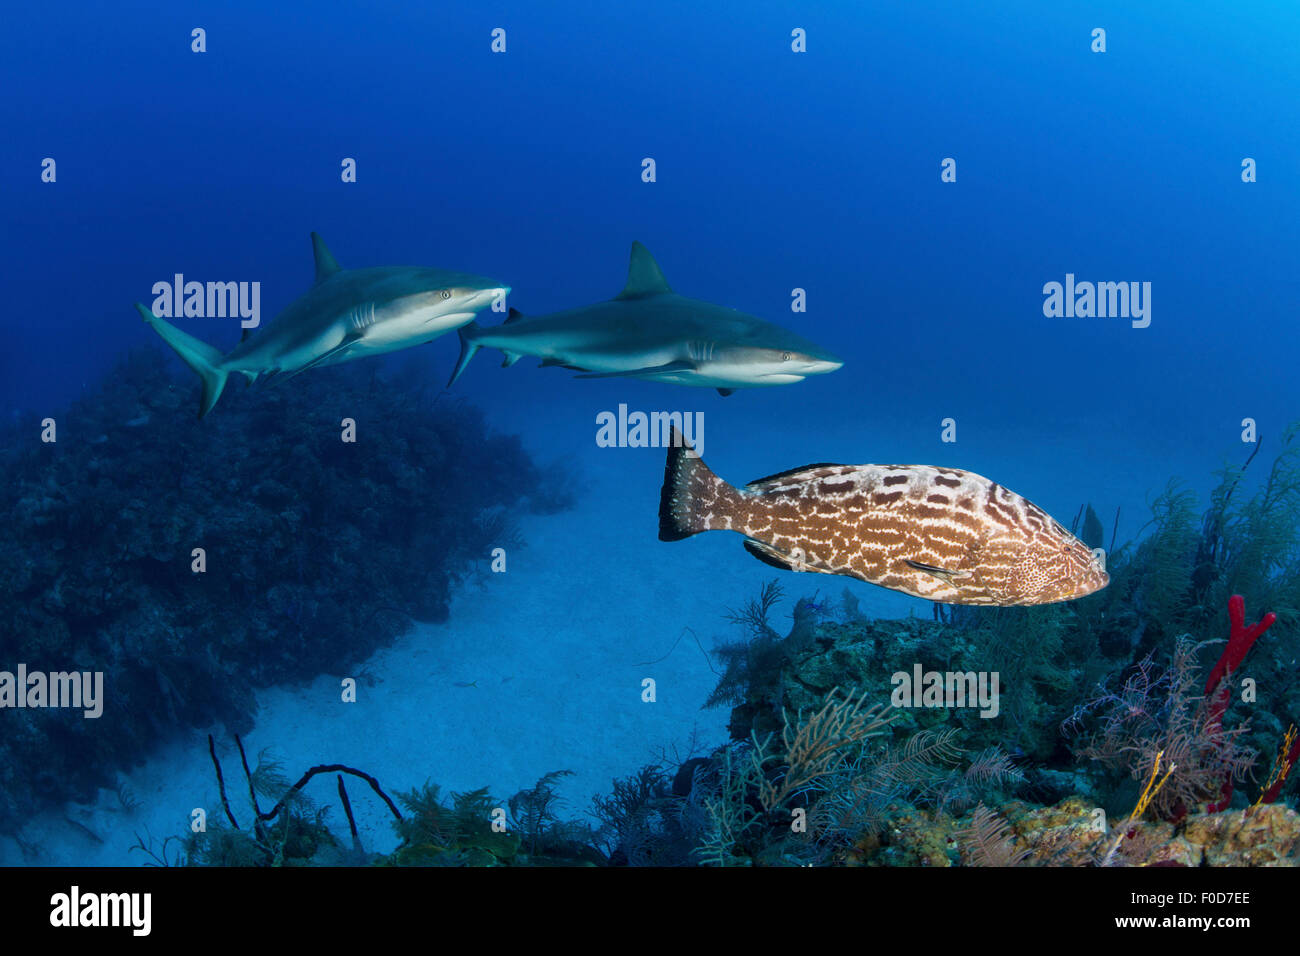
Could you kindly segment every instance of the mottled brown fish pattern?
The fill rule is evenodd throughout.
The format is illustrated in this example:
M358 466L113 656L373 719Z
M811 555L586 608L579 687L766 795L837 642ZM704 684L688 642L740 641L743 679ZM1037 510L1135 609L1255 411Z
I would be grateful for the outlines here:
M746 536L745 547L760 560L790 570L849 575L877 585L940 603L1004 606L1046 604L1076 599L1106 587L1110 578L1088 547L1033 503L997 483L972 472L924 465L860 465L816 464L765 478L738 489L717 477L677 433L668 453L660 507L660 539L672 542L708 530L731 530Z

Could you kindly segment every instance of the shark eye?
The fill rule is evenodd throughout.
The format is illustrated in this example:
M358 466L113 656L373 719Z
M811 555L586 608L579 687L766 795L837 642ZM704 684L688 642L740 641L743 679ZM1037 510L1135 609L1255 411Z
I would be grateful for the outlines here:
M447 289L443 289L440 293L441 297L445 300L451 298L451 291Z
M788 362L791 357L791 353L787 352L783 352L781 358L782 362Z

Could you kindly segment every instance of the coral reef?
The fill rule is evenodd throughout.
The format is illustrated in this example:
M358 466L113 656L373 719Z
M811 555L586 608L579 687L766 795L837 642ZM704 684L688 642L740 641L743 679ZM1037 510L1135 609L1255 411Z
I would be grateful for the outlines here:
M1119 692L1105 694L1079 707L1062 726L1067 733L1088 725L1075 740L1075 754L1109 768L1124 767L1135 781L1150 779L1160 758L1174 768L1152 805L1157 817L1177 821L1199 804L1213 801L1215 810L1226 809L1215 800L1222 792L1230 796L1233 781L1243 781L1255 762L1256 753L1240 741L1248 728L1246 723L1227 730L1221 723L1225 701L1217 696L1197 696L1196 690L1200 685L1195 646L1188 640L1178 641L1171 664L1156 677L1150 655L1134 669Z
M1280 804L1300 746L1291 716L1300 710L1293 664L1300 613L1300 450L1293 425L1261 487L1248 496L1245 465L1226 468L1199 518L1194 495L1173 482L1155 501L1140 540L1115 547L1120 515L1111 531L1110 589L1068 605L1010 609L936 608L932 620L867 621L848 591L836 615L814 597L798 600L785 637L774 623L783 594L775 581L730 618L742 635L714 650L723 672L709 704L731 706L730 744L684 765L671 792L663 769L621 784L615 862L700 862L718 865L834 863L888 865L1224 865L1296 863L1296 814ZM892 679L917 671L999 674L999 720L984 720L973 707L911 706L884 714L868 705L890 700ZM818 715L850 706L873 730L860 738L848 731L818 752L833 759L806 769L800 739L817 740ZM1262 751L1278 754L1252 805L1238 792ZM1074 522L1091 545L1100 547L1105 531L1089 504ZM1230 635L1216 663L1205 651L1217 641L1195 638L1217 632ZM1245 601L1277 610L1246 627ZM858 689L845 701L835 695L844 685ZM1269 641L1257 640L1277 622Z
M55 418L58 441L44 444L34 423L8 429L0 455L10 545L0 552L3 668L24 661L33 668L104 672L105 699L102 719L51 709L6 710L0 748L0 830L13 829L25 815L65 800L85 800L179 728L220 722L236 733L251 727L254 688L353 668L415 620L443 619L453 583L511 533L504 515L565 506L565 486L542 473L513 438L492 434L473 408L444 400L433 386L392 386L363 364L296 379L292 388L233 389L223 414L196 424L189 381L173 381L155 349L134 352L108 379ZM356 420L357 442L341 441L342 419ZM205 571L195 574L195 548L204 548Z
M264 751L256 768L250 771L241 739L234 737L247 785L247 808L239 815L232 809L224 773L211 735L207 740L221 796L221 813L210 807L207 827L183 838L169 837L158 847L140 837L135 848L159 866L523 866L598 865L606 860L595 848L596 834L585 824L560 820L556 812L560 802L555 786L569 771L555 771L504 801L496 801L486 788L452 795L448 804L437 785L430 782L391 798L375 778L361 770L336 764L312 766L291 786L277 761ZM367 853L356 824L343 775L363 780L388 808L402 844L390 855ZM338 796L351 833L351 847L341 844L328 826L328 807L318 807L303 791L314 777L336 773ZM261 810L259 796L274 801L270 810ZM169 844L174 838L181 847L173 852ZM240 815L251 825L241 828Z
M1248 813L1240 810L1190 815L1180 828L1169 822L1138 822L1126 828L1112 864L1131 866L1175 865L1192 866L1213 866L1296 865L1300 839L1300 816L1288 808L1275 806ZM1018 803L1002 808L1018 847L1027 851L1025 865L1100 865L1109 839L1097 826L1094 808L1075 797L1053 807L1033 807Z
M231 787L210 743L222 799L205 832L136 847L152 865L621 866L1173 866L1294 865L1300 855L1300 819L1286 803L1300 749L1295 661L1300 620L1300 443L1293 425L1266 475L1248 471L1257 455L1223 470L1205 508L1177 482L1156 497L1138 539L1117 545L1119 513L1110 530L1110 588L1070 604L1023 608L936 608L926 619L868 620L849 590L836 607L815 594L794 600L787 628L779 620L787 596L774 580L729 617L737 636L714 649L720 679L707 705L730 708L726 743L639 769L593 801L594 826L559 817L561 770L502 801L486 788L447 795L432 781L390 797L359 769L323 763L292 782L266 752L252 770L237 736L245 787ZM476 413L411 387L388 389L355 366L299 388L234 394L225 414L197 428L153 357L133 356L114 379L61 417L59 445L7 442L0 456L19 546L0 557L11 588L1 599L13 625L0 647L8 657L107 673L112 731L62 712L12 712L0 749L0 828L39 804L85 794L177 726L222 721L236 736L251 721L251 687L354 665L415 617L442 617L454 579L495 544L515 540L512 515L564 506L564 485L546 481L513 440L487 435ZM368 853L350 808L358 779L387 802L402 846L387 856ZM898 695L929 675L997 675L996 707ZM304 792L324 776L333 776L347 831ZM1090 503L1074 522L1088 544L1100 548L1107 529ZM339 442L337 422L364 410L362 446ZM190 572L191 548L206 548L210 571ZM1252 775L1260 754L1277 755L1262 782ZM1247 626L1244 608L1271 611Z

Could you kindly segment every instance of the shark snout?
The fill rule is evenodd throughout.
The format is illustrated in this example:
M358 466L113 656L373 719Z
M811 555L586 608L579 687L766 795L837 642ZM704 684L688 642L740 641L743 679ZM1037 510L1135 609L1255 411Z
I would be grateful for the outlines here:
M466 303L467 307L474 311L480 310L491 306L498 301L504 303L506 297L512 289L508 286L500 286L474 290L467 290Z
M779 374L793 374L803 377L825 374L838 370L843 364L842 360L828 353L818 354L796 353L781 363Z
M832 357L825 358L810 358L805 364L805 375L817 375L830 373L840 369L843 365L843 361Z

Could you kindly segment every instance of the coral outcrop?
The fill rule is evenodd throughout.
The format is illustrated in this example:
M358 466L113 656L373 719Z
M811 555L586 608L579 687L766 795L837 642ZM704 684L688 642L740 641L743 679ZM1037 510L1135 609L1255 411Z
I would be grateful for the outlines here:
M491 433L473 408L442 399L434 385L385 382L369 365L346 366L296 378L291 387L234 388L221 415L194 421L190 382L169 377L158 352L148 349L130 356L102 385L53 417L57 441L43 443L35 421L6 431L0 457L8 542L0 552L1 671L22 662L37 670L104 672L104 713L98 720L69 710L5 709L0 715L0 830L14 827L28 814L61 800L86 800L178 728L220 722L236 733L252 725L255 687L348 671L415 620L444 619L453 583L512 537L509 515L564 507L564 487L530 461L516 438ZM344 418L355 422L355 442L343 441Z

